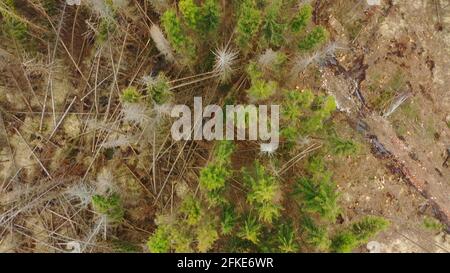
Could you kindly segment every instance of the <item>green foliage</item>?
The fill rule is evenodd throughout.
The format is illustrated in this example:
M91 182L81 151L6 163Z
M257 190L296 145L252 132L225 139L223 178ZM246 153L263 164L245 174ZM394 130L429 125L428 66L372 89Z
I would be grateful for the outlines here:
M20 15L17 14L15 1L11 0L4 1L4 5L0 6L0 13L3 17L3 21L2 26L6 33L16 40L20 42L24 42L28 35L28 27L26 23L20 19Z
M201 24L201 9L195 4L193 0L180 0L179 3L179 8L188 26L193 29L198 29L200 24Z
M256 5L254 0L244 0L240 7L239 17L238 17L236 33L236 42L239 47L245 52L249 50L252 45L252 41L255 37L257 33L262 22L262 15L261 11L257 9Z
M207 34L217 29L218 25L219 25L220 13L219 5L217 0L206 0L202 6L198 6L193 0L182 0L179 2L179 6L181 13L182 13L187 25L198 33L201 34Z
M274 177L268 174L264 167L259 162L255 162L255 171L253 175L246 174L244 177L245 184L249 186L250 189L248 194L247 199L250 204L272 202L275 196L280 189L278 184Z
M167 253L169 252L171 248L170 235L170 231L167 227L167 226L162 225L164 226L159 226L155 231L149 238L147 242L147 246L150 252L155 253Z
M299 44L298 46L300 50L304 51L308 51L313 49L322 44L327 40L329 35L327 31L324 27L320 26L316 26Z
M267 99L271 97L275 92L278 87L277 82L273 81L266 81L263 79L263 75L261 71L257 66L256 62L251 62L247 67L247 72L250 77L251 83L251 87L247 91L248 95L253 99L258 101Z
M247 240L255 244L259 244L259 238L261 234L262 230L262 226L261 225L255 217L251 215L248 215L244 221L243 225L240 230L238 234L239 237L243 239Z
M9 7L11 8L15 8L15 0L4 0L3 2Z
M4 18L4 27L7 33L12 37L18 41L19 41L23 42L27 37L28 29L27 25L21 21L20 21L13 17L7 16L5 17Z
M202 187L209 191L212 191L223 188L227 179L230 175L231 173L227 167L227 166L212 163L207 166L203 169L201 170L200 175L200 183Z
M358 145L352 141L339 138L339 137L334 136L330 138L329 143L331 152L336 155L342 155L346 156L353 155L357 153L359 149Z
M220 165L227 165L231 163L231 157L234 151L234 145L232 141L221 141L215 148L215 157L214 162Z
M212 206L226 205L228 202L224 194L225 187L220 187L220 188L213 190L206 191L205 194L207 198L208 203ZM229 174L228 176L227 174L227 180L228 178Z
M262 203L258 205L257 210L259 218L259 220L270 224L276 219L280 217L282 207L276 204L270 203Z
M94 210L108 217L108 219L114 222L121 222L124 216L124 212L121 200L118 194L113 194L109 196L97 195L92 196L92 203Z
M321 251L325 251L329 249L331 242L328 236L328 232L327 232L326 228L322 227L316 225L313 220L309 217L304 217L302 225L302 228L305 235L305 242L310 245Z
M358 242L354 235L351 232L345 231L338 234L332 239L331 248L334 252L341 253L348 253L358 246Z
M298 252L299 248L299 246L296 240L296 232L292 224L293 223L284 223L286 224L281 224L278 228L278 233L277 237L279 245L278 247L281 252L284 253L293 253Z
M389 222L383 218L374 216L367 216L359 221L354 223L348 228L342 231L335 236L332 240L331 248L334 252L345 253L351 252L351 251L359 246L367 243L371 238L375 236L380 232L384 230L389 226Z
M310 161L307 168L311 177L303 177L298 180L296 186L294 193L301 196L300 202L303 204L304 211L318 214L325 219L333 222L340 212L340 209L337 203L339 194L337 193L335 184L331 178L331 173L327 172L321 160L317 157L313 157Z
M284 41L283 32L284 34L285 25L282 23L280 23L280 13L281 9L282 1L278 0L275 0L270 3L266 9L266 12L262 26L262 31L264 40L269 46L273 46L277 47L281 46Z
M173 9L169 9L162 15L161 22L166 34L168 39L175 50L177 52L187 57L188 60L191 60L195 58L196 50L195 44L191 38L185 34L181 22L176 13Z
M362 244L368 242L368 240L380 232L384 230L389 226L389 222L385 219L381 217L372 216L368 216L351 225L351 229L352 233L356 236L357 240Z
M336 104L334 98L330 96L315 96L311 90L301 90L303 91L294 90L286 93L282 110L282 117L289 125L282 129L282 134L289 142L295 142L299 136L307 136L318 132L323 129L325 121L330 118L336 108Z
M310 23L312 18L313 8L310 4L307 4L302 6L299 10L297 14L292 20L290 26L292 31L296 33L301 31L305 29Z
M183 202L180 208L180 213L182 213L186 219L186 223L191 226L196 225L198 224L201 218L203 213L202 214L201 206L200 202L193 197L189 195Z
M276 202L277 195L280 193L280 187L278 181L265 170L264 166L259 163L260 162L255 162L255 166L253 174L245 173L244 178L244 183L248 186L249 190L247 197L247 201L256 208L260 220L265 222L270 223L280 215L281 208Z
M202 16L203 28L202 28L204 33L209 33L217 31L220 21L220 8L218 0L205 0L201 10Z
M131 86L127 88L122 91L122 101L126 103L136 103L140 101L141 95L137 90L136 88Z
M278 86L277 82L271 81L267 82L263 80L254 80L256 81L252 81L252 85L250 89L248 90L247 91L250 97L258 101L260 100L264 100L270 98L275 92Z
M108 17L105 17L101 18L98 26L96 40L98 43L102 43L108 40L108 38L115 30L116 26L112 19Z
M423 221L423 226L427 229L431 231L437 232L441 231L444 227L444 225L436 219L428 216L425 216L425 217Z
M282 114L285 119L290 121L294 121L299 119L305 115L304 111L310 109L315 97L311 90L303 90L302 92L294 91L289 91L286 95L284 106L282 109Z
M216 227L217 223L215 216L210 214L205 208L201 201L189 195L183 202L179 208L175 213L168 216L160 216L157 220L158 227L154 233L146 243L150 251L156 253L166 253L172 251L179 253L184 253L196 251L203 252L210 250L219 237L219 234ZM193 249L194 241L197 248Z
M46 12L51 16L55 15L56 14L58 10L57 3L53 0L42 0L42 4Z
M326 168L323 161L321 157L317 156L314 156L310 158L306 167L306 169L311 176L314 177L320 177L325 174L325 175L329 175L330 174L326 172Z
M170 90L170 85L167 77L162 73L161 73L155 78L150 79L146 82L146 86L148 94L150 95L152 99L157 105L161 105L167 103L168 103L172 100L173 94Z
M301 130L303 134L307 135L318 131L322 129L324 121L330 118L332 114L336 109L336 103L334 97L328 96L327 97L323 96L317 96L311 110L309 118L303 120L303 124Z
M219 238L219 235L213 223L214 222L209 221L207 222L202 224L198 226L197 231L197 248L199 252L206 252L211 249L216 240Z
M221 232L223 235L227 235L231 233L233 230L235 226L238 219L238 217L235 212L233 207L230 205L223 207L221 226Z
M234 150L234 146L233 142L229 141L220 141L216 147L214 151L213 160L205 167L200 171L200 184L203 189L206 190L206 194L210 203L214 205L224 203L225 199L221 195L226 185L226 181L232 173L230 170L231 156Z
M338 195L336 191L336 187L331 180L326 178L321 181L314 181L308 178L302 178L297 181L296 194L299 194L303 197L302 202L304 206L304 211L312 213L317 213L321 216L333 222L339 213L339 208L337 204Z
M176 226L178 227L173 227L172 226L170 235L171 241L171 248L175 250L176 253L188 253L193 252L192 245L192 243L194 240L193 234L183 226Z

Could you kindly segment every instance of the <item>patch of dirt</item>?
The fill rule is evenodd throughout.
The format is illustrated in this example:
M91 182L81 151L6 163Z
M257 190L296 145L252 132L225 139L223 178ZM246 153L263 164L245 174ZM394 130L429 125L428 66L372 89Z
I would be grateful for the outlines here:
M379 144L393 156L384 164L395 174L403 176L404 180L420 192L433 206L436 214L448 227L450 215L450 197L449 169L442 165L445 159L447 148L450 144L450 132L445 120L448 114L450 95L447 88L450 84L450 78L442 73L450 68L448 57L449 46L441 46L449 41L449 30L435 30L433 17L436 11L433 6L405 1L394 1L388 13L383 13L381 7L376 18L370 21L358 38L354 49L356 55L364 56L364 66L354 60L354 64L349 66L344 72L350 72L350 77L361 85L346 86L340 76L329 72L323 86L338 99L338 104L355 120L359 120L361 116L371 132L367 134L375 136ZM403 131L399 130L398 125L394 123L393 117L385 118L381 116L394 99L403 92L413 93L413 98L407 101L394 116L402 121ZM359 89L363 99L355 100L350 95L354 96ZM415 102L414 109L404 109L412 100ZM351 73L355 68L359 68L359 73ZM348 60L340 60L345 67ZM367 110L362 104L367 101ZM362 71L364 77L360 77ZM344 77L349 75L344 73Z

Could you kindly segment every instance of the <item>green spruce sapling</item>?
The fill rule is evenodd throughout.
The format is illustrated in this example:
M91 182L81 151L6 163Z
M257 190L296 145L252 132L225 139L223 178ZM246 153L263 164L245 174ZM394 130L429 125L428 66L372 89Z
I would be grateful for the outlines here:
M247 240L253 243L254 244L258 244L259 242L262 231L262 226L255 217L249 214L245 219L243 224L241 227L240 231L238 232L238 236L243 239Z
M256 35L262 22L262 13L258 9L254 0L244 0L240 5L239 15L236 28L236 43L243 52L248 52L252 46L252 42Z
M292 20L290 24L291 30L295 33L297 33L304 30L311 22L312 15L313 11L313 7L309 4L306 4L301 7L296 15Z
M310 33L308 33L306 37L302 40L300 42L298 45L299 49L303 51L308 51L313 49L320 45L322 45L327 40L329 35L327 30L323 27L321 26L317 26L312 29Z
M287 222L289 223L284 223L279 226L278 229L278 236L277 236L279 247L278 245L279 250L283 253L293 253L298 252L299 248L296 237L296 231L291 222Z

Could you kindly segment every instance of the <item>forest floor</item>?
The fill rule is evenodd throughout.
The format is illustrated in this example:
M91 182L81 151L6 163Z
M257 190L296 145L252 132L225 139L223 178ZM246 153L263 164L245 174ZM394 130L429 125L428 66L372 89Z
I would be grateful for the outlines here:
M450 3L443 1L393 1L394 6L388 8L384 16L374 15L358 33L349 54L344 54L341 64L349 71L353 72L355 82L360 81L359 86L362 99L353 97L350 101L348 94L355 94L354 84L348 84L348 79L331 71L324 75L324 85L330 92L337 94L346 110L345 116L356 131L362 132L369 147L366 154L356 162L338 162L336 173L343 174L341 180L345 187L345 199L349 209L378 210L396 223L396 227L380 239L387 251L448 251L449 247L447 235L437 235L424 231L420 227L423 220L420 215L427 210L432 210L447 226L450 218L450 185L449 181L450 169L445 163L450 141L449 121L450 97L449 57L450 51ZM382 116L396 98L408 93L408 99L396 112L386 117ZM387 91L392 83L395 87L390 95L380 101L380 91ZM337 32L342 26L337 21L332 19ZM386 154L380 154L379 145L385 149ZM352 171L346 174L345 170L350 167Z

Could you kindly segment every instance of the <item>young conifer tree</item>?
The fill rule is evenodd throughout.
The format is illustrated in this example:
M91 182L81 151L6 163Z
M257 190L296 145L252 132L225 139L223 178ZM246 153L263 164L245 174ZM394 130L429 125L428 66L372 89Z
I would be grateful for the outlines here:
M243 52L247 52L252 47L253 41L259 29L262 22L262 12L258 9L256 5L255 0L244 0L240 5L239 15L236 27L236 43Z
M191 37L188 36L183 28L181 21L174 9L170 9L165 11L161 18L162 25L167 37L175 51L184 57L188 60L192 60L195 59L196 51L196 47L194 42Z

